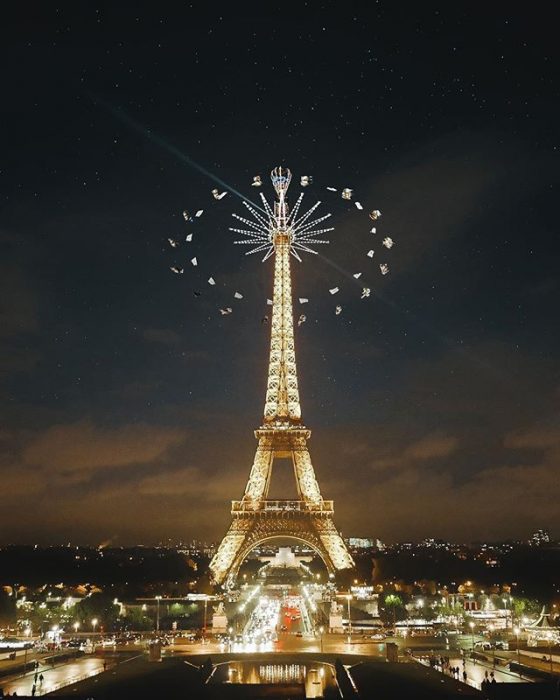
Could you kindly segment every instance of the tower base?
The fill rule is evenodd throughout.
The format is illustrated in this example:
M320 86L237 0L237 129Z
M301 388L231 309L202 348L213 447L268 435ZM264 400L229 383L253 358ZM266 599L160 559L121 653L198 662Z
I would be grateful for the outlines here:
M304 501L287 501L263 500L258 502L232 501L232 522L228 530L210 564L210 571L215 583L231 587L234 583L241 565L251 550L267 540L281 537L297 539L309 545L322 559L329 573L354 567L354 563L343 541L334 524L332 516L333 512L332 501L325 501L315 504Z

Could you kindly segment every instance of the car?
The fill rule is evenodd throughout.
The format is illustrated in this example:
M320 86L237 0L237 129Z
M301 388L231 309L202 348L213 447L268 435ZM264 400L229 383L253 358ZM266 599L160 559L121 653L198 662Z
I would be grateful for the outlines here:
M106 647L115 646L117 641L113 638L109 638L107 639L102 639L100 643L102 647Z
M7 650L27 649L32 648L33 644L27 640L23 640L13 637L7 637L0 640L0 649Z
M301 631L297 631L299 632L296 632L296 637L301 638L303 635Z
M385 635L382 633L375 633L370 636L370 639L380 641L385 639Z

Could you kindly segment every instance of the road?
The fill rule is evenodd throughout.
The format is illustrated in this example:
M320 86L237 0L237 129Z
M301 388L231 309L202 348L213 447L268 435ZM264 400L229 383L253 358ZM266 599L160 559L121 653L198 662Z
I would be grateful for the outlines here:
M459 667L459 680L463 681L463 671L466 671L467 677L467 684L477 688L481 687L482 681L486 678L490 680L494 677L497 683L525 683L534 681L534 679L525 677L498 666L494 667L492 663L467 659L463 666L463 657L449 657L449 667ZM448 670L441 671L441 666L438 665L434 668L447 676L453 676ZM423 656L422 663L429 666L428 658Z
M315 603L304 591L282 596L274 589L267 595L260 585L246 589L239 607L243 614L242 632L218 642L209 635L204 641L164 647L162 651L165 657L224 655L236 654L249 655L265 652L274 654L351 655L382 659L386 657L388 642L397 642L402 656L405 646L427 661L429 654L450 656L450 665L460 667L459 680L462 680L462 671L466 669L468 685L479 688L486 675L493 671L497 682L518 682L525 679L501 667L493 669L491 662L467 660L464 666L458 649L450 649L444 639L413 637L377 641L371 639L371 634L330 634L324 631L325 624L320 624ZM96 676L104 670L104 663L108 664L106 679L117 670L112 667L130 658L143 656L145 643L113 648L105 658L102 654L88 655L51 668L42 663L38 672L44 676L43 684L36 683L36 695L41 695L74 683L79 679ZM30 672L24 676L14 676L1 679L0 684L4 691L30 696L36 674ZM463 640L454 638L452 643L459 645ZM94 678L91 683L105 682ZM17 659L21 663L22 652Z
M322 653L330 657L345 655L384 658L386 654L386 642L377 642L355 634L349 644L347 634L311 634L302 632L300 619L292 620L290 615L291 626L287 631L278 633L278 640L270 644L271 659L277 654L280 664L282 656L288 657L292 654L305 653L318 656ZM57 666L53 669L42 664L38 672L44 675L43 685L37 684L37 696L41 695L74 683L79 679L95 676L103 671L104 660L108 665L107 676L115 672L116 659L127 660L125 654L118 653L104 659L101 655L83 657ZM208 656L216 657L223 654L226 659L234 650L227 644L217 642L209 638L204 642L165 647L163 651L165 657L197 656L201 658ZM524 678L499 666L494 670L491 662L473 661L469 659L465 663L468 685L479 689L487 671L488 675L493 671L497 682L526 682L531 679ZM30 673L23 676L1 679L0 684L5 693L15 691L19 696L30 695L34 681L34 674ZM462 682L463 663L461 657L454 654L450 656L450 666L458 666L460 670L459 678ZM249 658L258 651L252 643L245 650L235 649ZM127 648L128 655L132 652L136 658L144 655L141 647L134 651ZM424 654L423 661L428 666L428 657ZM453 677L448 672L444 672L445 677ZM97 683L95 677L92 682Z
M36 681L36 696L43 695L61 687L68 685L76 680L93 676L103 671L105 662L103 658L88 656L52 667L41 664L37 674L43 675L43 682ZM16 692L18 696L31 696L35 677L35 673L28 673L23 676L11 677L0 679L0 685L3 689L4 694Z
M2 652L0 655L0 670L6 670L12 667L17 667L22 665L26 662L29 662L41 659L52 654L54 652L38 652L34 649L28 649L27 652L24 650L16 650L16 659L10 659L10 655L15 652Z
M554 654L553 659L552 670L551 666L549 654L544 652L542 648L537 651L532 649L530 650L521 649L518 657L517 651L500 652L496 654L497 658L501 658L504 663L513 662L518 662L524 665L532 667L543 671L547 674L553 673L555 675L560 675L560 663L554 661ZM532 651L537 656L530 656L525 652Z

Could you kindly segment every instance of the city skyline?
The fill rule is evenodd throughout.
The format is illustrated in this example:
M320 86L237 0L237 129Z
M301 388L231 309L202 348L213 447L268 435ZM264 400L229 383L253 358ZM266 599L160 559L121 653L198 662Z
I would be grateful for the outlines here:
M315 178L309 194L326 199L328 185L355 187L363 203L383 210L381 229L397 241L389 276L374 280L372 303L344 302L344 314L335 316L327 288L346 280L321 258L294 269L294 292L317 301L295 338L304 417L314 434L309 444L321 489L336 501L336 520L345 537L357 533L392 541L432 537L462 541L520 539L541 527L560 532L556 493L560 439L558 416L558 329L554 299L558 292L555 193L558 181L551 31L530 18L489 9L492 21L471 36L472 20L456 7L437 11L438 20L424 25L420 9L396 20L394 8L342 13L301 11L296 32L280 13L234 14L140 11L133 18L118 10L41 10L32 22L12 8L10 50L17 62L6 76L8 145L0 179L4 193L0 218L0 474L3 497L0 512L0 542L154 542L170 537L218 540L229 522L228 501L242 496L255 448L252 432L261 422L270 330L262 321L272 289L272 264L243 258L227 230L234 204L226 196L213 218L201 217L197 256L246 296L231 315L223 318L195 276L171 274L167 237L185 236L183 209L211 208L213 182L113 116L105 105L121 110L249 198L253 176L281 164ZM367 268L361 222L337 201L335 228L326 256L344 269ZM284 495L293 474L275 469L271 491ZM282 83L287 101L276 110L275 80ZM268 49L271 37L283 45L280 58Z

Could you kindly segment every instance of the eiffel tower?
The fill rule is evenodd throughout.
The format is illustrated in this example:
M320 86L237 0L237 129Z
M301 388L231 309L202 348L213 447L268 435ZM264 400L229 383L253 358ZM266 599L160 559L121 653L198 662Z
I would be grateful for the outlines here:
M249 230L231 229L249 237L248 243L256 244L255 252L266 250L265 259L275 254L269 366L263 424L254 432L258 443L254 460L243 498L232 502L232 522L210 564L210 571L214 582L229 587L233 585L240 567L249 552L263 542L276 537L294 538L307 544L321 557L329 572L353 568L354 562L333 522L333 500L323 500L314 471L307 444L312 432L302 423L295 355L290 262L290 254L300 260L299 251L316 252L308 246L328 241L319 241L313 237L329 229L311 230L317 223L326 219L330 214L307 224L307 219L320 202L297 221L296 216L303 194L299 198L291 215L285 199L292 175L288 169L275 168L270 175L278 197L273 211L261 194L266 210L266 219L245 202L258 224L234 215L249 226ZM268 500L274 458L291 458L299 500Z

